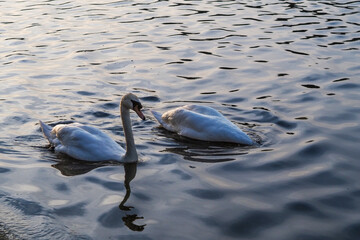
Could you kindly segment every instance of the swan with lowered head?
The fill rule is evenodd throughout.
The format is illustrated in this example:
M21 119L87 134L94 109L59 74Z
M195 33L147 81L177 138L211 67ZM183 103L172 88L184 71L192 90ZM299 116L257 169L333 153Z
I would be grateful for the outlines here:
M227 119L219 112L211 107L196 105L185 105L161 114L155 111L151 111L154 116L161 125L162 126L169 131L174 132L182 136L198 140L217 142L227 142L248 145L253 145L254 143L249 137L234 124Z
M43 134L57 153L62 153L79 160L90 161L109 161L132 162L136 162L138 158L137 152L135 146L130 117L130 109L134 110L141 119L145 121L145 117L141 111L142 106L137 96L131 93L128 93L121 98L120 108L121 118L123 126L126 144L126 150L125 150L106 134L95 127L88 126L77 123L65 124L59 124L52 128L41 121L39 121Z

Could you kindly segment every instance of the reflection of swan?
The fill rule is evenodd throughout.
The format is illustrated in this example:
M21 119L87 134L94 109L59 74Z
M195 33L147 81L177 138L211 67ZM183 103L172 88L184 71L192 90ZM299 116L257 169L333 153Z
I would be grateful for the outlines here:
M187 105L166 112L162 114L152 111L154 116L165 129L183 136L198 140L220 142L229 142L249 145L253 145L253 141L242 131L234 124L227 119L220 113L216 110L210 107L197 105Z
M124 197L119 206L114 207L108 212L100 216L99 221L103 226L110 227L122 227L123 225L127 226L130 230L135 231L144 231L146 224L141 225L137 225L135 221L139 219L143 219L143 217L139 217L137 214L138 211L131 206L125 206L125 204L131 195L130 182L135 178L137 170L137 162L133 162L131 163L123 163L125 172L125 178L124 183L126 192ZM72 176L77 175L84 174L98 167L104 166L108 166L110 164L107 162L91 162L75 161L72 159L67 159L65 160L53 165L52 166L60 170L63 175L68 176ZM0 193L0 212L1 210L1 191ZM120 164L113 163L117 166ZM106 182L101 183L106 185Z
M107 135L96 128L90 126L86 126L78 123L66 124L60 124L52 128L40 121L40 124L45 137L47 138L51 145L55 150L57 152L66 154L76 159L90 161L108 161L112 160L124 162L136 162L138 158L133 137L132 129L129 110L131 109L135 111L141 119L145 120L145 117L140 110L142 106L138 98L133 93L129 93L122 97L120 105L121 116L126 142L126 151Z
M105 166L108 165L104 163L102 164L98 162L91 162L75 161L72 159L62 159L61 161L55 164L51 165L53 167L57 169L61 172L62 175L67 176L75 176L87 173L99 167Z
M159 141L164 141L166 147L159 152L172 153L183 156L184 160L192 161L197 162L205 162L209 163L224 162L235 160L238 156L248 154L248 152L251 147L249 146L242 147L238 147L233 143L206 142L199 141L187 138L183 138L175 133L167 131L166 129L158 129L158 135L166 138L159 139ZM169 139L175 140L169 142Z
M185 146L181 146L177 147L173 147L167 148L160 152L168 152L177 154L183 156L185 160L197 162L215 163L231 161L235 160L235 157L238 156L247 154L247 151L240 152L236 151L231 151L234 149L227 146L218 146L213 148L205 147L198 147L200 148Z
M125 176L124 185L126 189L126 194L124 197L123 201L120 203L119 208L126 211L130 210L133 207L129 207L125 206L124 205L130 196L131 192L130 185L130 183L135 177L137 169L137 164L136 162L134 163L126 163L124 164Z
M124 183L126 189L126 193L123 200L122 201L119 206L120 210L127 211L132 210L130 209L134 207L124 205L130 196L131 192L130 183L134 178L136 174L137 168L137 164L136 162L134 163L124 163L125 174L125 178ZM122 217L122 219L125 225L130 229L134 231L143 231L146 224L142 225L137 225L133 222L138 219L143 219L143 217L139 217L135 214L126 214L126 216Z

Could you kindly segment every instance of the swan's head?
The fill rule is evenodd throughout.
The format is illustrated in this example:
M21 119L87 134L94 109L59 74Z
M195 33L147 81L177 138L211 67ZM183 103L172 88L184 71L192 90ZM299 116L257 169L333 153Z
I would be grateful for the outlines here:
M141 111L142 107L142 105L140 101L137 96L131 93L128 93L122 97L121 103L121 107L123 107L127 109L131 109L135 111L139 117L143 120L145 120L145 117Z

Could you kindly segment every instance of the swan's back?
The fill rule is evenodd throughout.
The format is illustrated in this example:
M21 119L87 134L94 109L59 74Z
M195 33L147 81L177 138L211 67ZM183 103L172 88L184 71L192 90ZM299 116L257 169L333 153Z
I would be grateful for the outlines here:
M195 139L207 141L226 142L231 142L243 144L252 145L253 143L251 139L234 124L227 119L219 112L211 107L195 105L188 105L165 112L160 119L159 114L153 112L154 115L163 127L170 131L176 132L180 135Z

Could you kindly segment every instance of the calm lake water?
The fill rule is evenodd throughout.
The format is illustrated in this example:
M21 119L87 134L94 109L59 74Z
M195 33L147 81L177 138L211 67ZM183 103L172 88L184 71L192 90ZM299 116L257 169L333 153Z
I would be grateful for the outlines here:
M360 240L360 81L360 14L360 1L270 0L226 1L174 1L56 0L26 1L0 1L0 104L0 239L156 239L195 240L199 239L334 240ZM118 109L121 96L131 91L140 97L148 120L142 121L132 114L134 134L141 161L136 165L90 165L57 155L50 149L39 128L39 118L51 125L74 121L99 127L124 147L124 138ZM195 103L216 108L260 144L254 147L193 141L178 137L159 127L149 110L165 111L188 103Z

